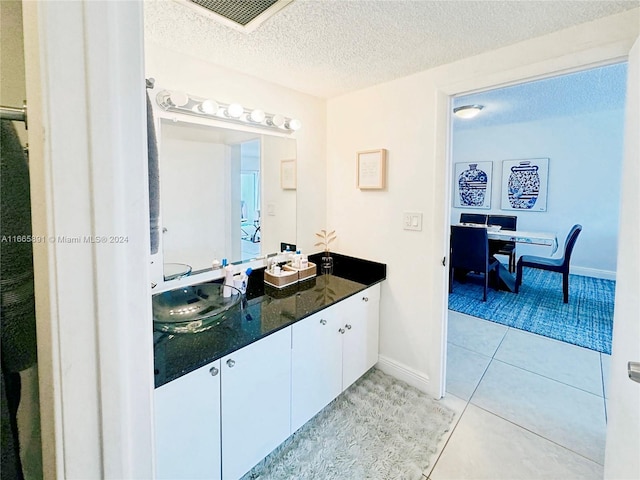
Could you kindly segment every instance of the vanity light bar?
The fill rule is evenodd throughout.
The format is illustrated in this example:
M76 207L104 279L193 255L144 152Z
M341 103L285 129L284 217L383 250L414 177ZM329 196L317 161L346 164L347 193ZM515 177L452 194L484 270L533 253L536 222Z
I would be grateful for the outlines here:
M258 127L289 133L298 130L302 127L300 120L282 116L284 115L267 113L259 109L247 109L236 103L227 104L210 99L193 96L177 91L162 90L156 96L157 104L166 111L171 111L191 115Z

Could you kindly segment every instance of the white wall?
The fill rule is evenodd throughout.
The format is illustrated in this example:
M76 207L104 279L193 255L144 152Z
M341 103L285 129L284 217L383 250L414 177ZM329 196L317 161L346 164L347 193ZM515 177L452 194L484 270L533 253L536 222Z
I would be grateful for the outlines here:
M281 242L290 243L296 243L298 227L287 220L305 212L297 209L297 190L282 189L280 182L281 174L280 169L282 160L295 159L295 145L291 142L283 142L278 138L267 136L263 136L262 149L262 163L263 187L261 193L261 240L262 244L261 248L263 253L279 252Z
M583 224L583 230L576 245L571 262L572 272L614 279L616 267L624 118L624 110L618 109L565 117L560 117L482 128L454 129L452 146L453 162L493 162L493 186L490 210L452 208L451 223L458 223L461 212L468 211L518 216L518 228L522 230L556 232L561 250L565 238L574 223ZM502 160L536 158L549 157L549 179L546 212L517 212L500 210L500 202L502 187ZM552 252L546 247L518 245L517 254L548 255Z
M443 393L444 367L441 362L446 334L445 318L447 269L441 264L446 252L446 227L449 222L450 167L447 162L449 101L448 96L533 78L553 72L562 72L626 55L638 32L638 9L484 54L329 100L327 113L328 225L338 231L338 251L388 263L388 278L382 286L380 348L382 364L413 383L437 396ZM388 148L388 187L383 191L359 191L355 185L355 157L357 150ZM402 230L402 211L424 212L423 230L419 232Z
M155 78L157 87L180 90L202 97L211 97L221 102L237 102L247 107L260 108L268 112L279 113L302 120L302 129L291 135L297 142L298 187L297 192L297 244L304 251L310 252L318 250L312 246L315 242L314 232L326 227L326 220L325 113L325 100L275 85L257 78L235 72L189 56L171 51L148 40L145 43L145 64L146 76Z

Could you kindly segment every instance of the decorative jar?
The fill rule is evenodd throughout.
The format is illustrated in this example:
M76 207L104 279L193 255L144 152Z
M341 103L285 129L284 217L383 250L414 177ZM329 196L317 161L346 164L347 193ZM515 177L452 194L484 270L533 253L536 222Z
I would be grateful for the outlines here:
M477 164L469 164L469 168L460 173L458 181L460 200L462 206L482 207L484 204L488 181L487 173L477 168Z

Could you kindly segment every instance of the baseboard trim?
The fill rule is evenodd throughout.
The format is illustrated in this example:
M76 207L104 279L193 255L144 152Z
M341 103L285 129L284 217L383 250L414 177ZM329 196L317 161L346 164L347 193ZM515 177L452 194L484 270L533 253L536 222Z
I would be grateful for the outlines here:
M590 268L586 267L570 267L570 273L577 275L616 281L616 272Z
M433 391L430 379L428 376L408 366L387 357L383 355L379 355L377 364L375 366L385 373L405 382L410 385L430 395L436 395Z

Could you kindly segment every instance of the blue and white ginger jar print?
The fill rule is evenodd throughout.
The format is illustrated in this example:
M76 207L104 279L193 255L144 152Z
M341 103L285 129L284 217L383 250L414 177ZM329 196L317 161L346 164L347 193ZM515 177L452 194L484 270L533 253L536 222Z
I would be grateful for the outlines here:
M527 210L533 208L539 195L540 185L540 178L537 165L533 165L528 161L524 161L515 166L511 167L511 173L508 180L508 199L513 209L520 209Z
M488 180L487 173L477 168L477 164L469 164L469 168L460 173L458 181L460 200L462 206L478 207L482 207L484 204Z

